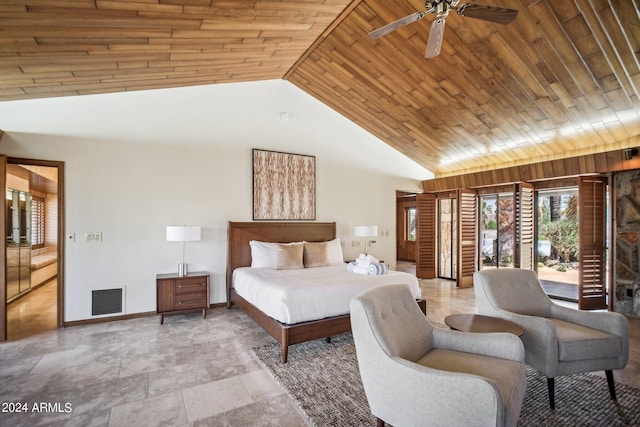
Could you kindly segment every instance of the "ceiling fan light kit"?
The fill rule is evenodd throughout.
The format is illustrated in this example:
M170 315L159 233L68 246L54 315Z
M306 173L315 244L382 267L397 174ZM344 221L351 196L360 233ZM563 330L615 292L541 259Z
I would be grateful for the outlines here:
M511 22L518 14L517 10L470 3L466 3L458 7L459 0L435 0L433 1L425 0L425 12L416 12L412 14L372 31L368 33L369 39L377 39L405 26L422 19L428 14L433 14L436 18L432 23L425 54L425 58L431 58L439 55L444 35L445 20L451 10L455 10L460 16L488 21L505 25Z

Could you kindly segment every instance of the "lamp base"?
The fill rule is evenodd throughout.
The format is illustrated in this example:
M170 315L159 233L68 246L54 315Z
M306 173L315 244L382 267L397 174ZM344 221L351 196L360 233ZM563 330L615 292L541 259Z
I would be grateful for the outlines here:
M184 277L188 275L188 264L186 263L179 263L178 266L178 276L180 277Z

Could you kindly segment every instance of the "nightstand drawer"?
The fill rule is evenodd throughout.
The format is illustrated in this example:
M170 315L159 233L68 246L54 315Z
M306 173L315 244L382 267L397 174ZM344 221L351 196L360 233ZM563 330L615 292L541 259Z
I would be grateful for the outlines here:
M175 308L177 310L204 308L206 307L206 291L204 295L198 294L188 294L180 296L176 295Z
M175 284L175 292L177 296L185 294L200 293L206 296L207 282L205 278L200 277L198 278L190 278L181 280Z

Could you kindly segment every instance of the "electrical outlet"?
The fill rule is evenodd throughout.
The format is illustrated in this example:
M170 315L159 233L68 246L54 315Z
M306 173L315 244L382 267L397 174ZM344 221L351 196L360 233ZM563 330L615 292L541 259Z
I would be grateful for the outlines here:
M360 241L352 241L351 244L352 242L352 247L360 247L361 243L360 245Z

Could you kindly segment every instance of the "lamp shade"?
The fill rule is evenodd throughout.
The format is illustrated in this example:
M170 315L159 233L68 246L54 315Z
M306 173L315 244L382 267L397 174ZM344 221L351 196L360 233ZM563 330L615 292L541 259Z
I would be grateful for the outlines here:
M201 240L201 226L166 226L166 241L197 241Z
M354 229L354 235L357 237L370 237L377 236L378 234L377 226L373 225L373 226L369 225L371 226L355 226Z

